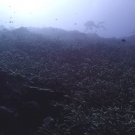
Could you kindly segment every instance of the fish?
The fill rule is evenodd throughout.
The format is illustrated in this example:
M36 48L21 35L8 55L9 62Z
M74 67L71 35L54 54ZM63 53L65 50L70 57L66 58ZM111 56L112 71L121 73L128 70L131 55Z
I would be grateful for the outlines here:
M9 23L13 23L13 21L9 21Z
M123 39L120 41L124 42L127 40Z

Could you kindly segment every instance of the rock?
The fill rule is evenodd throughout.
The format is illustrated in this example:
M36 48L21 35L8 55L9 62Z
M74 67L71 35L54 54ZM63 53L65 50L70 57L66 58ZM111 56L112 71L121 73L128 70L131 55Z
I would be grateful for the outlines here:
M42 127L47 127L45 126L49 127L55 124L54 121L55 120L51 117L48 117L44 119L43 122Z
M20 117L24 120L31 122L37 119L38 119L38 118L40 115L40 106L37 102L33 101L30 101L26 102L22 102L22 106L20 108L20 112L19 110Z
M13 123L17 113L16 113L10 109L8 109L8 108L4 106L0 106L0 131L5 130L11 129L10 128Z

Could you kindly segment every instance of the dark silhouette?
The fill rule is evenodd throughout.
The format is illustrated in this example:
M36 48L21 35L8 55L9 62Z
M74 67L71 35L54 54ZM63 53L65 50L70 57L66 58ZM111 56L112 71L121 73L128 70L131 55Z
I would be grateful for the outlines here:
M124 42L127 40L123 39L120 41Z
M99 25L104 23L106 22L99 22L97 25L93 22L95 21L89 21L85 23L84 24L86 28L85 32L86 31L90 29L91 31L92 29L92 27L98 28L102 27L105 31L106 29L103 25Z

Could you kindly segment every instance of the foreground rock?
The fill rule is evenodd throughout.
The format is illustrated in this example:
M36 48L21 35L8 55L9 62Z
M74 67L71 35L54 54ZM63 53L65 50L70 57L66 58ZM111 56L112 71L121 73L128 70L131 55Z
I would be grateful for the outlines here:
M54 112L54 108L50 104L52 100L57 100L62 101L63 99L63 93L44 88L34 87L36 86L31 86L28 79L20 76L13 76L2 70L0 72L0 78L2 78L0 82L0 122L0 133L11 132L20 132L23 130L27 132L27 128L29 130L33 130L37 131L38 127L42 125L42 123L43 119L49 116L58 117L60 109Z

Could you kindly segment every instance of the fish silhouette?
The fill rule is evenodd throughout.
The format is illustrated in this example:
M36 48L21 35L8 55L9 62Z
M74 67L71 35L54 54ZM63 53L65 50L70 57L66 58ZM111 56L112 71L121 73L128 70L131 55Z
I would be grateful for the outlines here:
M123 39L120 41L124 42L127 40Z

